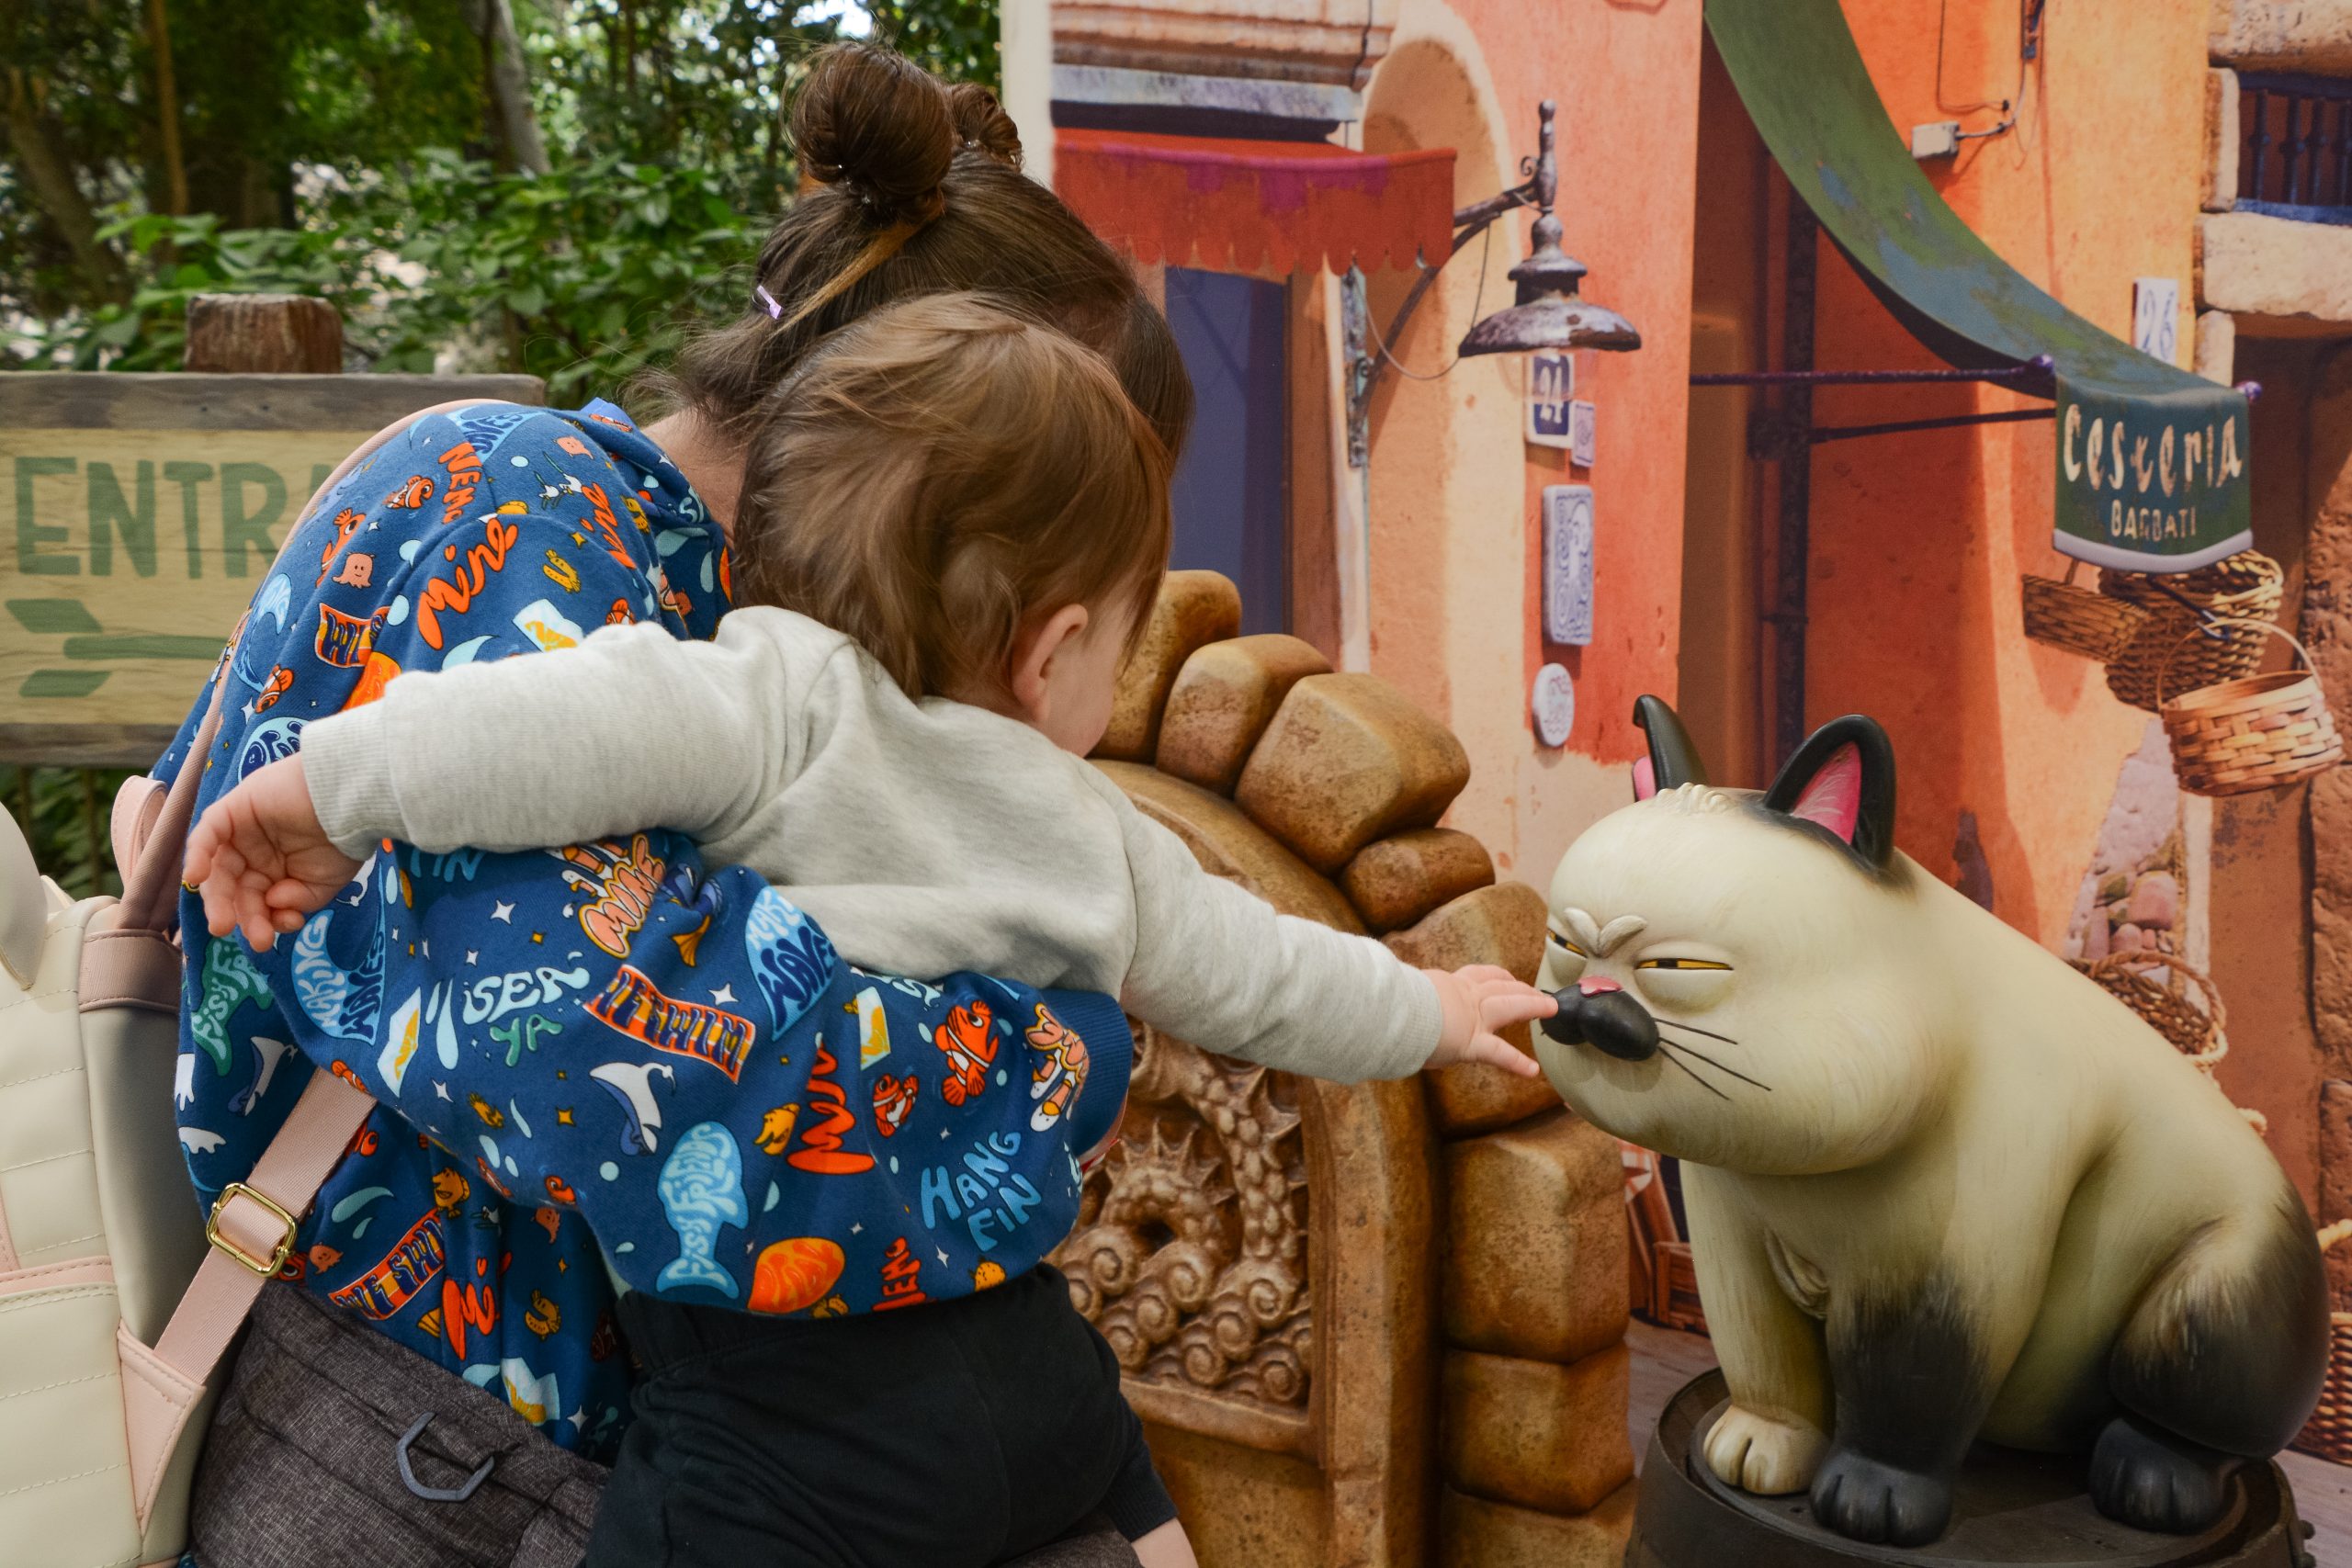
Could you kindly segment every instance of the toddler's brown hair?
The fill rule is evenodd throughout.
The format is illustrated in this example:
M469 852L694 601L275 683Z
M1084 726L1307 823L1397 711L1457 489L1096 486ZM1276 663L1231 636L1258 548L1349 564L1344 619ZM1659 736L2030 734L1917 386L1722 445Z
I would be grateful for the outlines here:
M1001 693L1006 658L1023 630L1063 604L1083 604L1097 617L1133 612L1132 641L1167 564L1170 536L1169 450L1100 355L988 296L947 292L887 307L840 331L769 396L751 437L732 552L737 602L793 609L855 638L911 697Z

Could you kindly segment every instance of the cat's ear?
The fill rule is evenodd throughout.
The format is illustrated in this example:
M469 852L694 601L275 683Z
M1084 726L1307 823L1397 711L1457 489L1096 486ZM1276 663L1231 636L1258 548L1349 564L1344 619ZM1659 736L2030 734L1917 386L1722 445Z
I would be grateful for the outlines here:
M1765 807L1824 827L1873 869L1884 869L1894 854L1895 773L1892 744L1880 724L1864 715L1848 715L1823 725L1807 739L1781 770L1765 795Z
M1633 720L1646 733L1647 746L1646 769L1638 761L1634 772L1636 800L1688 784L1705 784L1709 782L1707 771L1696 747L1673 709L1660 698L1646 694L1637 697Z

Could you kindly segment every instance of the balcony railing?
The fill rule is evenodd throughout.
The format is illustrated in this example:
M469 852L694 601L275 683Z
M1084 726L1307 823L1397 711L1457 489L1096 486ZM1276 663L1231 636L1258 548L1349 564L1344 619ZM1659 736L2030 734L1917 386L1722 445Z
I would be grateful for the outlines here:
M2237 209L2308 221L2352 225L2352 79L2278 73L2246 73L2239 74L2242 139Z

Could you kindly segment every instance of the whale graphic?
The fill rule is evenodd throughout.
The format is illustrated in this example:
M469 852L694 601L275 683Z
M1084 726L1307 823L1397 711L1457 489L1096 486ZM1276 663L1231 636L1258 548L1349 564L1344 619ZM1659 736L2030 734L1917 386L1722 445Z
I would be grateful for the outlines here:
M650 1154L656 1151L661 1122L660 1108L651 1089L650 1078L654 1073L674 1085L674 1071L665 1063L635 1064L615 1061L593 1068L588 1076L605 1086L621 1104L627 1120L621 1141L625 1154Z
M687 1285L708 1286L732 1299L740 1293L736 1280L715 1261L717 1235L723 1226L746 1227L752 1215L742 1188L742 1167L739 1145L725 1127L717 1122L702 1122L687 1129L663 1166L656 1189L668 1223L680 1240L681 1255L659 1272L657 1287L667 1290Z
M289 1043L261 1036L251 1036L250 1040L255 1063L255 1075L252 1083L232 1097L229 1108L235 1113L250 1116L255 1105L267 1092L280 1062L294 1049Z

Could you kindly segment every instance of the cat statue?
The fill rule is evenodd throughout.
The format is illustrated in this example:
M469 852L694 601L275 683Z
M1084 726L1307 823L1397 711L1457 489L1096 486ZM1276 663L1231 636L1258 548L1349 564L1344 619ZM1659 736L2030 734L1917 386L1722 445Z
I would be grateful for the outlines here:
M1721 1481L1765 1495L1806 1491L1818 1523L1854 1540L1917 1547L1945 1531L1956 1473L1972 1441L2090 1456L2089 1492L2102 1514L2142 1529L2193 1534L2228 1505L2230 1471L2284 1447L2313 1409L2327 1354L2329 1309L2316 1239L2298 1194L2244 1118L2183 1055L2100 987L1895 850L1894 752L1878 723L1849 715L1814 732L1764 794L1713 788L1671 708L1644 696L1634 716L1649 736L1637 796L1574 841L1552 880L1543 984L1561 1003L1534 1043L1544 1073L1574 1110L1611 1134L1679 1158L1700 1293L1732 1402L1702 1440L1705 1463Z

